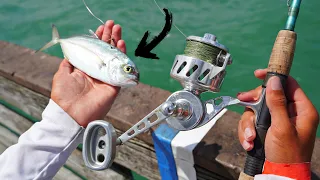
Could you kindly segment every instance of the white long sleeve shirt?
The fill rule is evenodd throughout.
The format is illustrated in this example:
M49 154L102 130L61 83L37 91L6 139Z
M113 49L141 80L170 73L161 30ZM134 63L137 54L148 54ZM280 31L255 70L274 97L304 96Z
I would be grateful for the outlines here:
M52 179L61 167L63 166L70 155L82 141L83 133L84 129L80 126L61 108L53 101L51 99L42 114L42 120L36 123L28 130L20 136L17 144L11 146L0 155L0 180L13 180L36 179Z
M82 141L84 128L78 125L75 120L70 117L62 108L57 105L54 101L50 100L49 103L42 114L42 120L36 123L28 130L20 136L17 144L11 146L0 155L0 180L18 180L41 179L45 180L52 179L63 165L64 165L70 155ZM288 178L271 175L260 175L255 177L256 180L266 180L270 179L275 180L288 180Z

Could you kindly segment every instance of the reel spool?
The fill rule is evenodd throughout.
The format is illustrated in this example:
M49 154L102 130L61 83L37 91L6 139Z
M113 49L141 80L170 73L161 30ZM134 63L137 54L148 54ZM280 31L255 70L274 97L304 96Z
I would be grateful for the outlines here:
M189 130L195 128L199 124L203 125L210 120L203 122L202 121L207 112L203 102L201 102L199 95L204 92L209 91L214 93L219 92L225 76L226 74L226 66L232 63L232 59L230 54L228 48L218 42L216 36L206 33L204 37L190 36L187 39L187 44L184 55L177 55L174 62L170 73L171 77L179 81L184 88L184 91L178 91L171 95L166 101L170 101L174 100L175 102L184 101L190 106L190 109L196 109L189 117L181 119L171 116L166 119L167 123L172 127L179 130Z
M191 91L195 94L199 94L206 91L219 92L224 78L226 74L225 70L226 66L232 63L232 59L227 48L223 45L218 42L216 36L206 33L204 37L190 36L187 39L187 44L184 55L177 55L176 57L170 73L171 77L179 81L185 90Z

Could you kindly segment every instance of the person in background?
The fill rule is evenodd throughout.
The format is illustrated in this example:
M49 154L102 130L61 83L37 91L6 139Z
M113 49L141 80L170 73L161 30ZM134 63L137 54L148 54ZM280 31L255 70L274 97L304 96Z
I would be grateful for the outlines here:
M11 146L4 152L0 156L0 180L15 179L52 179L58 171L65 163L70 155L82 141L84 129L90 122L99 119L103 119L110 109L119 92L120 88L103 83L92 78L72 66L67 60L63 60L60 65L58 70L54 76L52 86L51 99L42 114L42 120L34 124L31 128L21 135L17 144ZM270 174L278 178L286 179L286 177L298 178L310 178L310 162L314 144L316 128L318 123L318 114L315 108L294 79L290 77L288 84L288 90L289 94L288 99L289 104L286 108L286 100L281 86L277 78L270 79L267 89L267 103L270 109L272 118L272 124L267 135L266 144L266 157L267 159L263 175L258 175L253 179L267 179ZM112 21L107 21L104 26L100 26L97 30L96 33L100 39L115 46L125 53L126 49L125 43L121 38L121 27ZM253 148L252 142L255 137L253 112L247 109L243 115L239 125L239 139L245 149L249 150ZM245 101L257 100L259 94L259 87L255 90L239 94L238 99ZM255 73L258 78L264 78L266 70L260 70ZM297 172L294 177L286 172L298 170L302 172L302 176L298 176ZM240 176L240 179L249 177ZM279 168L281 171L274 170Z
M319 116L316 109L301 88L295 79L289 76L287 81L286 94L285 93L278 77L273 77L267 82L266 97L266 102L271 115L271 125L267 133L265 141L265 150L266 160L264 165L263 174L255 176L255 179L289 179L306 180L311 179L311 173L310 166L316 135L317 128L319 123ZM246 109L242 116L238 126L238 132L239 140L245 150L250 151L254 146L253 141L256 136L254 125L255 121L255 116L252 110ZM237 97L243 101L255 101L259 99L261 91L261 85L259 87L248 92L239 93ZM267 73L267 69L255 70L255 76L260 79L264 79ZM254 179L250 177L242 173L239 179Z

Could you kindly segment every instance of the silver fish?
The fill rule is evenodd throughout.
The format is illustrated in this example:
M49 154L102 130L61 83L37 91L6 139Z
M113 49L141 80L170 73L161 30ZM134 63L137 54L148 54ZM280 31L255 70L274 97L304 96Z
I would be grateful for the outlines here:
M137 85L139 80L139 73L134 63L127 55L122 52L117 48L101 40L91 31L92 36L87 35L70 37L71 38L60 39L57 28L52 24L52 40L44 46L38 51L42 51L58 43L60 43L64 56L73 66L85 73L91 77L113 86L126 87Z

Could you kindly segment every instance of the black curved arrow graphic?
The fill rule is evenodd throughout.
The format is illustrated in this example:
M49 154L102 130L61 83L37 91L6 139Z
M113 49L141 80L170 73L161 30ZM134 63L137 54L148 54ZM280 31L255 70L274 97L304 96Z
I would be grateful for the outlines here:
M139 56L141 57L155 59L159 59L156 54L152 53L151 54L151 50L155 48L167 35L170 31L172 26L172 13L170 12L165 8L163 10L165 13L165 18L166 22L165 25L159 35L154 37L148 44L147 41L149 35L149 31L146 31L138 46L135 51L135 56Z

